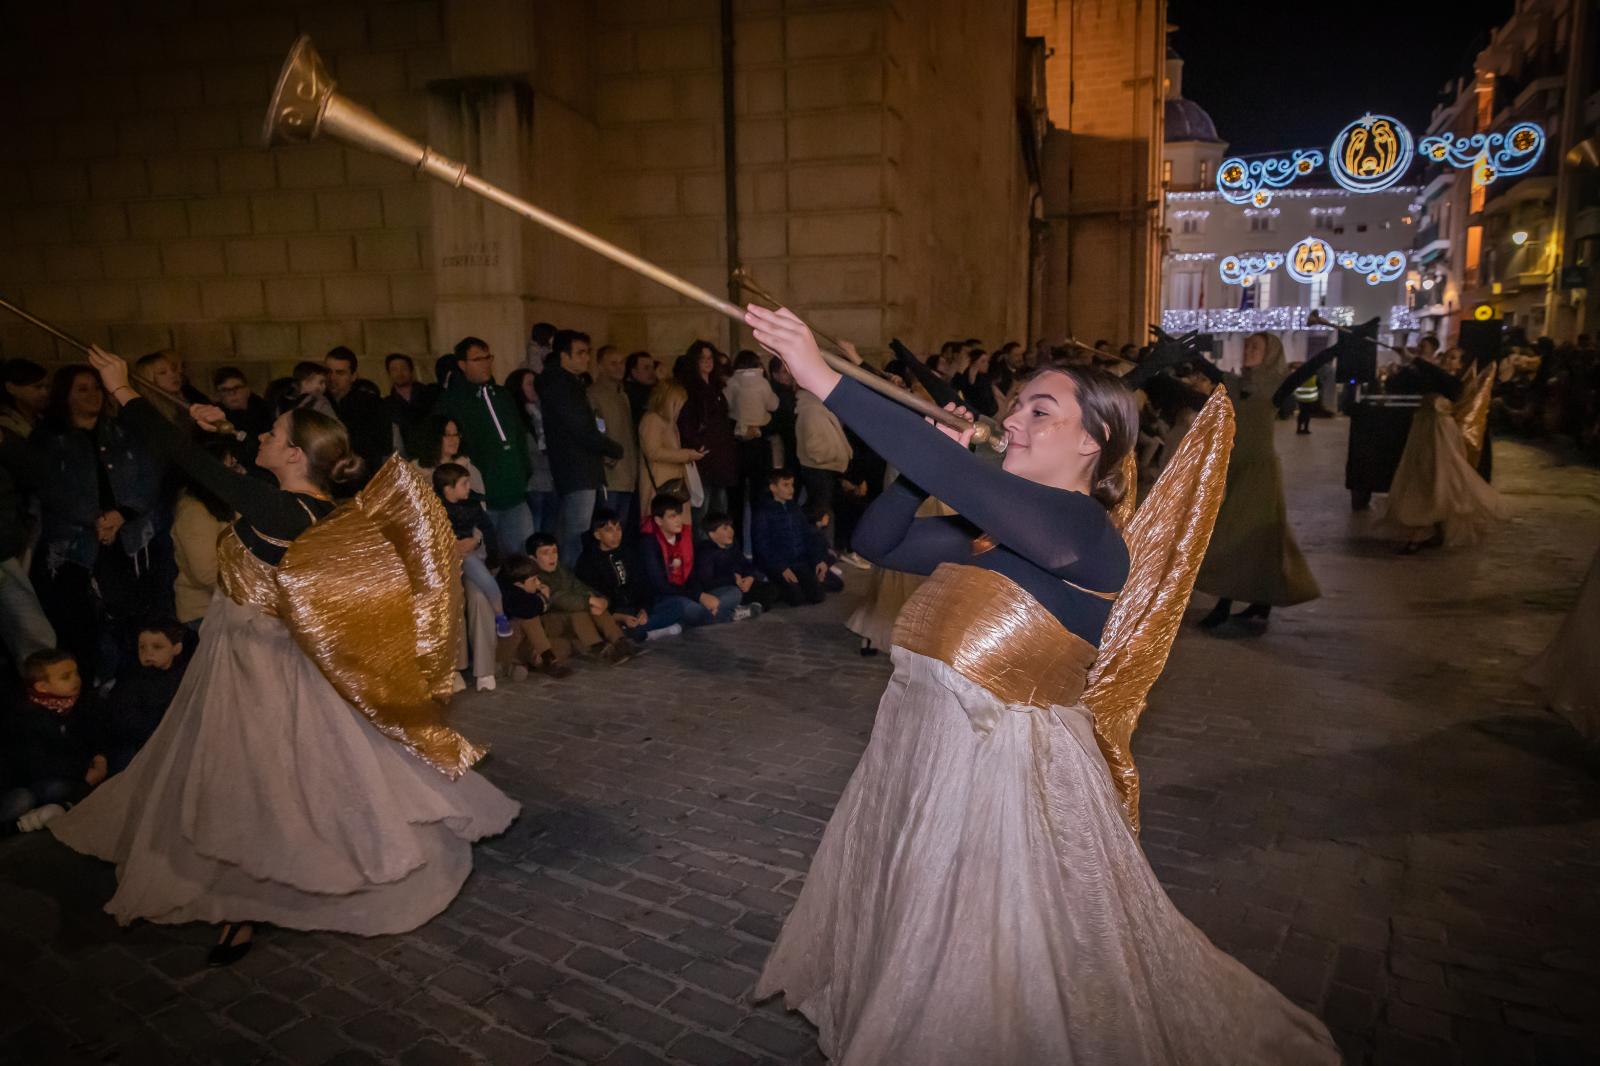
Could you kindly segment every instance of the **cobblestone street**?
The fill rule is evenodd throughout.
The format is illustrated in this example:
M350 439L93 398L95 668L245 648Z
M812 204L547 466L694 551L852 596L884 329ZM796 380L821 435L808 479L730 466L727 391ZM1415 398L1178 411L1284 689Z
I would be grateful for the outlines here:
M267 929L244 962L225 972L203 967L211 928L116 927L99 909L114 887L112 871L37 834L0 843L0 1054L3 1062L608 1063L821 1062L811 1027L778 1005L748 1002L757 972L797 892L826 820L864 745L889 667L885 657L862 659L841 623L854 597L654 645L642 660L616 669L589 667L567 681L537 680L462 700L457 724L494 748L483 772L526 806L508 834L477 847L475 874L449 911L412 935L371 940ZM1575 1064L1600 1060L1600 898L1600 763L1518 678L1571 604L1600 534L1600 473L1513 441L1496 442L1495 475L1515 514L1479 549L1401 557L1368 532L1373 516L1353 514L1342 486L1344 423L1320 421L1309 438L1279 427L1293 522L1325 597L1275 614L1264 636L1184 630L1134 743L1145 789L1143 846L1178 905L1215 941L1328 1022L1352 1063Z

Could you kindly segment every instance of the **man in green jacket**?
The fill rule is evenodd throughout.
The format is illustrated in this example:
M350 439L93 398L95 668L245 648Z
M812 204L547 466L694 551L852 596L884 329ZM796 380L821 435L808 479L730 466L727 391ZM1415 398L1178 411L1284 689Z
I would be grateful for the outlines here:
M493 380L493 356L485 340L468 336L454 346L462 373L454 378L433 409L435 414L454 420L462 437L462 449L483 475L486 503L503 555L525 553L527 538L534 532L532 517L527 501L527 487L532 470L527 446L525 417L516 398Z

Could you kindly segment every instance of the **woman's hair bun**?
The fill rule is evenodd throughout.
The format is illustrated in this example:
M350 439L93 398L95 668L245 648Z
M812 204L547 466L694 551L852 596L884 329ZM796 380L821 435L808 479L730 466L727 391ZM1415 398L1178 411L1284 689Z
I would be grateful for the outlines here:
M360 478L365 466L364 462L360 456L351 454L335 462L329 471L329 479L336 484L347 484Z
M1114 510L1126 494L1128 488L1120 462L1097 481L1090 494L1109 511Z

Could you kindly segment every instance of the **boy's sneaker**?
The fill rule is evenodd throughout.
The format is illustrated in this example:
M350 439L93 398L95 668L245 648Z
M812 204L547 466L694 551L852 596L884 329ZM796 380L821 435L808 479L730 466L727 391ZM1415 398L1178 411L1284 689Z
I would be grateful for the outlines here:
M674 623L674 624L658 629L650 631L646 634L646 640L655 640L663 638L678 636L683 632L683 627L681 623Z
M844 553L839 556L839 561L858 569L870 569L871 564L856 553L852 551Z
M513 682L521 682L526 680L529 675L529 671L527 667L519 662L511 666L509 671L510 677Z
M497 638L510 638L513 634L513 630L511 622L507 615L503 614L495 614L495 626Z
M759 618L764 612L763 606L759 603L754 603L746 605L751 614L751 618Z
M753 613L750 607L741 605L734 608L732 615L732 622L738 622L745 621L753 617Z
M452 694L460 693L465 690L467 686L462 674L458 671L452 671L451 680L451 690Z
M477 678L475 687L478 692L493 691L496 689L496 678L492 675L486 675Z

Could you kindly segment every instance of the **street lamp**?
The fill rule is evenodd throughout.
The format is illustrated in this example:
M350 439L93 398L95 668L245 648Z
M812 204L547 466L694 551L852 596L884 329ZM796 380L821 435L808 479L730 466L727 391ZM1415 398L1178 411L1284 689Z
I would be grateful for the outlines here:
M1524 245L1530 237L1526 230L1519 230L1511 233L1511 239L1514 244L1518 246Z

